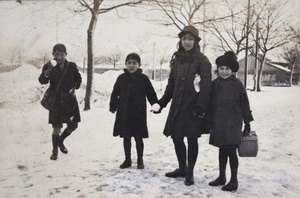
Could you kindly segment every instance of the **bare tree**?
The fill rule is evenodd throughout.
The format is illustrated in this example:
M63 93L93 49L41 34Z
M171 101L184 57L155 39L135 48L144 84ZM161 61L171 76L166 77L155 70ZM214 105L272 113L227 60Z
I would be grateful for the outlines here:
M249 44L251 45L246 46L246 41L254 27L255 27L256 21L255 19L256 13L261 13L263 8L260 8L260 10L254 9L257 2L253 2L250 8L245 7L247 6L239 6L230 4L227 0L224 8L228 9L229 17L222 20L210 21L210 25L209 28L211 32L219 41L219 47L225 51L233 51L237 55L241 52L253 48L254 44ZM247 22L247 21L249 20L249 26ZM248 8L250 12L248 14Z
M289 45L284 46L284 50L282 55L285 60L289 63L290 75L289 82L289 86L292 86L293 75L295 70L299 70L300 58L300 50L299 52L300 44L300 32L293 29L293 31L295 34L295 39L293 39L292 43L289 47Z
M284 10L282 4L281 7L278 3L273 3L270 1L266 1L266 6L261 15L262 16L258 18L260 26L258 29L259 41L257 42L259 50L262 53L261 64L259 64L257 80L257 91L260 92L261 90L261 82L262 74L266 59L267 53L288 43L295 36L292 32L286 21L286 19L282 17Z
M90 11L91 15L91 17L89 25L87 32L87 51L88 55L87 62L87 83L86 88L85 101L84 110L88 110L91 108L90 105L90 99L92 91L93 75L93 67L94 63L93 59L94 55L93 56L94 46L94 35L99 15L101 15L125 6L134 6L140 4L147 0L135 0L119 1L97 0L78 0L78 1L81 5L83 8L82 10L78 10L78 12L86 11Z
M113 52L115 53L111 53L107 58L108 62L112 64L113 64L115 70L116 68L116 63L121 60L121 58L122 52Z

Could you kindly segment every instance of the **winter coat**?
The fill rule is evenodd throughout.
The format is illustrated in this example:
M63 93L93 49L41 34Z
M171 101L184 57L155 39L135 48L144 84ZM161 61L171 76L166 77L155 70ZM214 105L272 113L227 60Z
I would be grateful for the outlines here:
M213 145L218 147L223 146L238 146L241 138L243 121L246 123L250 123L253 119L251 112L248 98L245 87L240 80L233 75L226 79L218 77L214 80L212 84L211 101L210 107L211 111L212 128L209 143Z
M147 107L146 101L146 97L151 105L157 102L157 96L153 87L148 77L144 74L143 74L141 69L138 69L135 73L131 74L127 69L124 69L124 73L119 76L116 81L114 85L110 100L110 111L117 111L116 116L115 124L114 125L113 136L128 137L135 137L148 138L147 117L146 111Z
M75 89L79 88L82 81L81 75L80 74L75 63L66 61L65 59L64 68L62 71L59 66L53 67L49 75L49 78L46 78L44 74L48 67L49 62L43 66L42 72L38 79L41 84L47 84L50 80L50 84L49 88L54 91L57 87L65 69L67 69L66 73L58 91L56 99L55 106L53 110L49 111L49 123L68 123L72 122L76 123L81 121L79 109L78 104L75 93Z
M196 138L201 136L201 134L205 133L203 119L195 118L193 117L192 113L196 105L205 110L209 101L212 78L211 71L211 64L206 56L199 52L198 52L188 58L180 57L176 56L172 63L167 85L164 94L158 103L159 103L161 107L165 107L172 98L172 100L168 116L163 133L167 136L171 136L172 138L187 137ZM196 93L193 83L196 74L200 75L201 80L200 83L200 92Z

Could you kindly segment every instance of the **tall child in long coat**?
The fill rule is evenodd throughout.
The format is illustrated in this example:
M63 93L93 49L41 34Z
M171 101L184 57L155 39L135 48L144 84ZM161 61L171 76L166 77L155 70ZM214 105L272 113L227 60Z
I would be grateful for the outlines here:
M110 102L110 111L113 113L117 112L114 127L113 136L120 136L123 140L123 145L125 153L125 161L120 166L121 169L131 167L132 162L131 157L131 138L134 137L136 143L137 155L137 169L144 169L143 157L144 145L143 138L148 138L147 120L146 113L146 97L152 106L157 100L157 96L153 87L148 77L140 70L141 60L138 54L134 53L129 53L125 61L126 68L123 73L117 79L112 92Z
M199 43L200 39L198 30L192 26L186 26L178 35L180 39L178 51L175 52L171 61L171 70L169 76L167 85L163 97L153 107L154 112L158 113L172 100L172 101L163 134L172 137L178 161L179 168L171 172L164 174L168 177L176 178L177 177L185 177L185 185L194 185L194 178L193 173L198 154L198 139L204 131L203 126L203 121L210 95L210 91L212 79L211 70L211 65L207 57L201 53ZM198 87L200 87L200 92L195 88L194 84L195 76L200 76L200 85L198 82ZM188 158L186 158L187 150L184 141L184 137L186 137L188 142Z
M232 191L238 189L238 182L237 178L238 164L237 150L242 134L242 128L243 122L245 123L244 132L247 135L250 131L250 123L253 119L246 90L241 81L234 76L233 73L238 71L239 67L236 56L231 52L227 52L222 56L218 57L216 61L218 72L218 77L212 82L211 111L212 128L209 143L215 146L219 147L219 177L215 180L209 183L210 186L215 186L224 185L221 190L228 191ZM230 161L231 175L231 181L226 185L226 177L225 173L228 156Z
M80 115L79 111L78 104L75 94L75 89L79 88L82 81L81 76L74 62L68 62L66 59L67 53L65 45L61 44L56 44L53 48L52 54L54 57L54 61L56 65L52 65L51 61L50 61L44 65L41 73L38 80L42 84L46 84L50 82L50 86L49 88L53 91L57 89L59 83L64 73L65 74L58 91L56 97L55 105L54 109L49 111L49 123L51 123L53 128L52 139L52 143L53 147L52 154L50 158L52 160L56 160L58 153L58 146L64 154L69 153L63 143L64 139L70 135L78 126L78 122L80 122ZM63 133L60 135L61 128L63 127L63 123L67 123L67 126Z

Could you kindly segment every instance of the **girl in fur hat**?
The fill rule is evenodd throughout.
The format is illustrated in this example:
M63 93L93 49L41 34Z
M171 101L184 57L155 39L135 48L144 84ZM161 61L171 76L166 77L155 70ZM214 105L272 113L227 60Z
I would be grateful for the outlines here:
M250 131L250 123L253 119L250 108L248 97L244 86L241 81L234 76L233 73L238 71L239 67L239 64L236 57L233 52L227 52L222 56L218 57L216 61L218 76L213 82L212 84L210 112L211 116L211 133L209 143L214 146L219 147L219 177L215 180L209 183L210 186L215 186L224 185L221 190L228 191L232 191L238 189L238 182L237 178L238 166L237 148L239 144L242 134L242 125L244 121L244 135L248 134ZM231 170L231 178L228 184L226 186L226 176L225 172L228 157Z

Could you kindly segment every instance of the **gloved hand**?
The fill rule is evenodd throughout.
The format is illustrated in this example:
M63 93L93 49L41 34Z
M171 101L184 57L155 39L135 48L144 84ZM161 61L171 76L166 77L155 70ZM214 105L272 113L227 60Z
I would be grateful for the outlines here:
M110 108L110 110L108 110L112 113L115 113L116 111L116 109Z
M196 105L193 110L192 113L193 117L198 118L204 118L205 114L205 113L202 107Z
M245 123L243 132L243 136L248 136L249 135L251 130L250 123Z
M153 104L150 111L154 113L154 114L158 114L161 113L162 109L160 105L158 103L154 103L156 104Z

